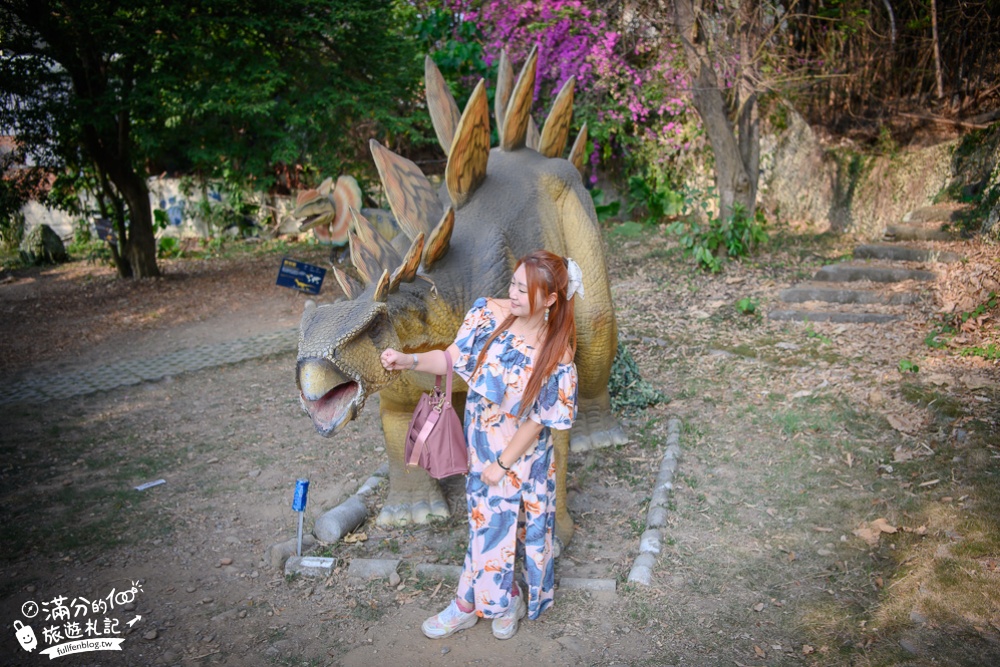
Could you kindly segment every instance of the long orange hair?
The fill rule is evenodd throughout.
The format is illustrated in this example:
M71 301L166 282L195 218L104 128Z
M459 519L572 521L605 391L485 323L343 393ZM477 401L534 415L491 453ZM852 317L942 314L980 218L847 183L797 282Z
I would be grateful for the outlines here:
M523 265L525 269L529 310L533 315L536 311L536 301L554 293L557 299L549 308L549 315L536 354L533 369L521 400L518 417L522 417L537 398L543 385L555 370L568 348L575 357L576 345L576 331L573 300L567 299L568 276L567 263L564 258L544 250L536 250L520 259L514 271ZM509 314L495 330L486 342L478 356L475 370L479 369L485 360L486 352L494 340L514 323L516 316Z

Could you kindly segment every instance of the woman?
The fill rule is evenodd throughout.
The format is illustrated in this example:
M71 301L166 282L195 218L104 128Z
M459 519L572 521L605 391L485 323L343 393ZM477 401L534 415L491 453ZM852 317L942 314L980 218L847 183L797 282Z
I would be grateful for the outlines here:
M580 268L574 261L540 249L520 259L509 285L509 299L477 299L448 350L454 362L453 369L469 384L464 421L469 449L470 468L466 487L469 517L469 544L456 597L444 611L426 620L421 627L427 638L443 638L474 625L480 617L491 618L493 634L500 640L513 637L525 612L533 621L552 603L554 576L552 554L555 508L555 471L550 429L569 429L576 414L577 375L573 360L576 344L573 297L582 293ZM410 355L387 348L380 359L387 370L416 370L436 374L451 372L440 350ZM514 564L518 541L524 545L524 576L527 586L526 595L514 581ZM523 512L524 528L518 531L518 518Z

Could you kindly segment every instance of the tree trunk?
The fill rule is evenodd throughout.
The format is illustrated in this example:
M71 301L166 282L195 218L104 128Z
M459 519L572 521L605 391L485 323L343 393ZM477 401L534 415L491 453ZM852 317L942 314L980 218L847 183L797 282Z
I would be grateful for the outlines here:
M750 217L754 215L760 168L760 125L756 93L752 93L743 103L743 107L738 118L738 139L740 159L748 181L747 190L744 197L735 199L735 203L741 204L745 209L746 214Z
M124 200L129 212L128 226L119 225L119 252L115 258L119 276L125 278L156 277L160 275L156 259L156 243L148 187L144 178L134 168L127 148L129 127L127 121L121 121L118 127L120 133L112 139L101 136L97 128L89 125L84 127L84 146L94 160L100 172L104 174ZM106 146L113 146L118 150L108 150Z
M759 173L759 122L757 118L756 95L750 94L739 113L740 141L736 138L722 91L719 86L707 48L699 39L693 0L675 0L674 5L677 24L692 79L692 93L694 105L702 119L714 154L716 186L719 194L719 218L725 221L732 215L736 204L741 205L748 216L752 216L755 211L757 185Z
M935 67L936 83L936 96L938 100L942 99L944 95L939 40L937 21L936 0L931 0L930 5L933 43L933 50Z
M118 186L122 191L128 205L130 216L130 225L128 241L125 250L127 259L132 268L135 277L156 277L160 275L156 259L156 242L153 224L152 210L150 204L148 187L144 179L133 171L131 177L127 182Z

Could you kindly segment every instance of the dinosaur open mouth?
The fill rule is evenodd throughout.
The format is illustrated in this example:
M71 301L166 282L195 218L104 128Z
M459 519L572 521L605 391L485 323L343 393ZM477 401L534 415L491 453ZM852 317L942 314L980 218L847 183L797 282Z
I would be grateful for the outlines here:
M300 394L301 401L310 415L317 430L323 435L328 436L333 434L342 426L354 418L357 408L357 403L356 399L360 398L360 386L357 382L349 381L336 386L320 398L313 401L306 398L304 393Z

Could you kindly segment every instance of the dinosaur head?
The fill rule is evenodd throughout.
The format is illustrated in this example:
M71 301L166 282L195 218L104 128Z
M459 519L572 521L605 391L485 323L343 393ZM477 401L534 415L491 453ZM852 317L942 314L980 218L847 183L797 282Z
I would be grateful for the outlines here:
M299 193L292 216L303 219L298 232L311 231L320 242L341 246L346 244L349 224L351 219L350 208L360 209L362 205L362 193L355 179L348 175L341 175L334 184L331 178L325 179L317 188L303 191Z
M389 373L380 364L380 353L388 347L399 347L399 339L393 326L385 303L361 298L354 300L341 300L332 304L317 306L311 301L307 302L301 321L296 379L303 408L310 416L318 433L327 437L333 435L359 414L367 398L391 382L398 373Z
M389 294L402 283L415 279L424 248L424 233L417 234L403 256L359 213L351 206L352 223L347 234L354 271L360 282L335 264L331 269L346 298L320 307L308 301L301 319L296 377L302 404L320 435L331 436L359 414L369 396L389 384L398 374L385 371L380 362L381 352L390 347L400 348L400 341L391 319L387 302Z

